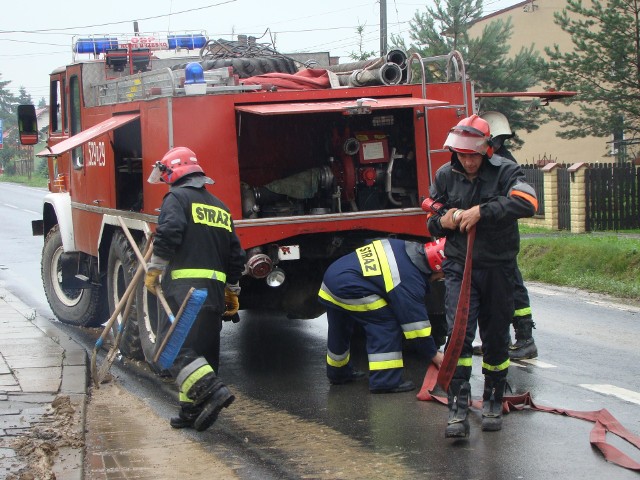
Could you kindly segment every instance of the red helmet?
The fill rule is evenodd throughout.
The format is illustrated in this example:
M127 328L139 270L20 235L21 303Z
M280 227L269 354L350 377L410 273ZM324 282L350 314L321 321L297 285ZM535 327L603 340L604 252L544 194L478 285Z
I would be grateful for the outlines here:
M462 119L456 126L452 128L444 144L444 147L458 153L472 154L477 153L491 157L493 153L491 146L491 137L489 125L487 121L474 114L472 116Z
M441 238L434 241L426 243L424 246L426 258L432 273L439 273L442 269L442 263L445 258L444 250L446 242L446 238Z
M176 147L169 150L160 161L156 162L155 168L149 180L152 183L158 183L151 180L156 170L160 173L159 180L168 184L172 184L187 175L194 173L204 173L203 169L199 166L197 158L195 154L191 149L184 147Z

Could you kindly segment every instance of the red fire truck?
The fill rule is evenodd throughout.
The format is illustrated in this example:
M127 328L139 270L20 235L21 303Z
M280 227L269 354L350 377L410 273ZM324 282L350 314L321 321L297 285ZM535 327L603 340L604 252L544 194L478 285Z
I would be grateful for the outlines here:
M153 232L166 186L147 183L153 164L170 148L183 145L195 151L206 174L216 181L209 188L230 207L247 259L240 300L241 309L277 310L293 318L314 318L323 313L316 297L324 271L331 262L374 237L394 237L427 241L426 216L420 207L436 169L449 160L449 153L441 148L449 130L463 117L473 113L473 86L467 80L459 53L427 60L396 51L374 62L309 69L272 50L261 48L256 55L247 47L228 57L229 45L207 39L205 34L184 34L162 39L136 36L126 39L103 36L74 40L74 63L54 70L50 77L50 113L47 148L37 155L48 158L50 192L44 198L43 219L33 223L34 234L44 234L42 269L44 288L52 310L61 322L81 326L99 326L109 317L137 267L137 259L118 223L121 216L140 244ZM140 285L120 350L128 357L150 360L156 347L156 300ZM35 116L29 105L19 107L22 142L34 144ZM280 86L279 82L327 76L325 87ZM452 79L438 84L423 81L439 61ZM426 301L432 316L442 315L440 287ZM411 82L421 72L419 83Z

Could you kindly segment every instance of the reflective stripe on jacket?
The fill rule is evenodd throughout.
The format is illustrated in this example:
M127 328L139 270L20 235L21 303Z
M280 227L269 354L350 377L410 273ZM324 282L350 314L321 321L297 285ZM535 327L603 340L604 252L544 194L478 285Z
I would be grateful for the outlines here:
M370 312L374 314L379 309L390 308L401 327L406 338L429 337L431 329L425 304L425 296L429 288L426 265L416 266L413 261L427 262L425 258L413 259L406 252L406 241L395 239L376 240L337 260L326 270L319 293L320 302L331 308L338 308L354 312Z
M169 261L167 268L167 275L163 276L162 285L167 296L171 296L180 304L190 287L208 289L206 304L224 312L224 284L238 282L244 269L245 253L235 232L231 214L223 202L202 187L198 188L189 185L187 176L184 184L180 183L173 185L163 199L154 241L154 254Z

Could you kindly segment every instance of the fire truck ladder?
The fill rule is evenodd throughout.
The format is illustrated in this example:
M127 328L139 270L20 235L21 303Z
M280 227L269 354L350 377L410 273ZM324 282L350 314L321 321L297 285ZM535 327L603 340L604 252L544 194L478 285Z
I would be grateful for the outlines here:
M418 63L421 74L422 96L425 100L427 97L426 88L427 66L432 65L438 62L446 61L444 70L446 74L445 82L460 81L463 95L463 104L450 104L442 106L429 107L427 110L443 109L455 109L458 117L463 115L467 117L471 115L474 109L470 104L469 97L469 93L466 87L466 72L464 62L461 53L455 50L446 55L426 57L421 57L419 53L413 53L408 60L408 69L407 83L412 83L412 77L414 71L412 67L414 62ZM423 120L428 148L427 153L429 178L433 180L432 163L432 153L438 153L446 151L442 149L431 149L431 145L429 136L428 119L426 111Z

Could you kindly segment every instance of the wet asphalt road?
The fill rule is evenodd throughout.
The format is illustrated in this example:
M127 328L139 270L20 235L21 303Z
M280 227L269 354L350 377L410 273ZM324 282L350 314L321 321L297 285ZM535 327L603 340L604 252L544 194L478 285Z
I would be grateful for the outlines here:
M480 412L471 413L471 437L464 441L447 441L443 435L447 414L446 407L430 402L417 401L414 393L386 395L369 395L366 382L331 387L325 378L326 324L324 317L309 321L292 320L259 312L243 312L239 324L225 323L222 336L221 376L238 396L233 406L222 414L215 427L203 434L187 433L205 443L224 445L230 462L247 462L246 478L522 478L527 479L636 478L638 474L609 463L588 443L592 423L542 412L516 412L505 416L503 430L497 433L480 432ZM531 392L535 401L544 405L577 410L608 409L631 433L640 433L640 378L637 367L640 356L640 309L579 292L529 284L537 328L534 332L541 357L530 364L511 365L509 379L514 393ZM39 260L42 237L31 237L28 222L37 217L37 206L6 207L7 199L0 193L0 212L5 223L0 238L0 282L41 314L50 317L39 279ZM159 415L167 418L174 412L174 387L149 373L146 367L125 362L114 366L122 384L149 403ZM407 344L405 377L421 385L427 365ZM477 398L481 393L480 357L475 357L471 394ZM66 329L92 349L95 330ZM351 354L359 366L366 371L366 358L361 341L356 340ZM609 434L608 441L640 461L639 453Z

